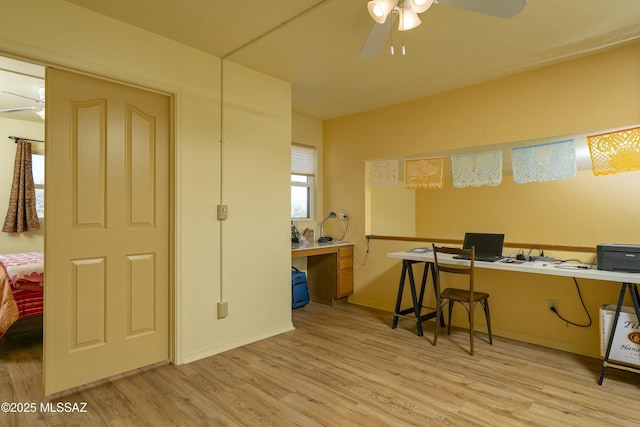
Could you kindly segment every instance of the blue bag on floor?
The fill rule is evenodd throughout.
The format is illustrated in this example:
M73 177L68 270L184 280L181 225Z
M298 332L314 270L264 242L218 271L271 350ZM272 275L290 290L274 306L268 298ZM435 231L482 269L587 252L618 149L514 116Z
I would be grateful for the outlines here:
M310 297L308 289L307 278L306 273L301 271L294 267L292 267L292 307L293 309L301 307L306 305L310 302Z

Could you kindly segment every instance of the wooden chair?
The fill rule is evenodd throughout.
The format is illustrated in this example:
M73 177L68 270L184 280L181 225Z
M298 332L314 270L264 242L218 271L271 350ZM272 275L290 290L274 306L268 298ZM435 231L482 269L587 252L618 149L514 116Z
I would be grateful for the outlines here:
M479 292L474 289L474 268L475 248L470 249L466 249L443 247L438 247L433 244L434 266L437 298L436 319L441 318L444 304L448 304L448 334L450 334L451 328L451 320L454 303L460 303L467 311L469 322L470 344L470 355L474 355L474 312L475 306L479 301L483 308L486 319L489 341L492 345L492 337L488 299L490 295L484 292ZM468 287L463 289L455 288L447 288L441 291L441 273L450 273L456 275L468 275ZM442 262L438 257L439 254L450 254L456 256L465 256L470 258L469 264L462 265L446 264ZM436 345L440 326L436 321L433 344Z

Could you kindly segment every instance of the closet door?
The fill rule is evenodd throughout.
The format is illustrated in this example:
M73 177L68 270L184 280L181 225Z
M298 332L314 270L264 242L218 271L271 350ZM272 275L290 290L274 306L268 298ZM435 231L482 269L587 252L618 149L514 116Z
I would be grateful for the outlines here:
M46 77L47 109L46 134L46 184L44 366L45 390L46 395L169 359L169 306L170 98L164 95L56 69L48 69Z

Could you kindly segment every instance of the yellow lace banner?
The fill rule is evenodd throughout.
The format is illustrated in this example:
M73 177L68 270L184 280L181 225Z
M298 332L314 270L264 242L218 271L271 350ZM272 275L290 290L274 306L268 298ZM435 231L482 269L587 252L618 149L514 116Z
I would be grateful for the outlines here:
M590 136L587 137L592 163L592 167L594 175L605 175L631 171L640 170L640 127L639 127L608 133Z
M434 158L405 159L405 169L404 180L406 189L419 189L423 188L439 189L443 188L444 164L444 157L432 157Z

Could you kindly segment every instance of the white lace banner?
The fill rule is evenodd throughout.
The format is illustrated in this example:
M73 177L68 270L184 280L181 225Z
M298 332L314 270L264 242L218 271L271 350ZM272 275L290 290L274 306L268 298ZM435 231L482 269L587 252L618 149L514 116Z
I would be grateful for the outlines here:
M398 183L399 160L367 160L365 163L365 187L396 187Z
M573 140L566 140L562 141L554 142L532 146L512 148L512 165L514 181L518 183L540 182L573 178L577 172L575 145Z
M502 180L502 152L498 150L489 152L467 154L461 155L453 155L452 158L453 183L455 188L476 187L485 185L490 186L496 186L500 184Z
M435 157L431 158L405 159L405 173L404 180L406 189L414 189L435 188L439 189L443 188L444 164L444 157Z

